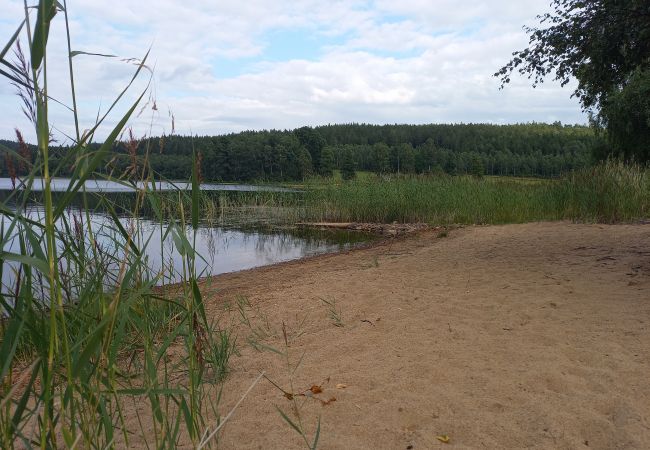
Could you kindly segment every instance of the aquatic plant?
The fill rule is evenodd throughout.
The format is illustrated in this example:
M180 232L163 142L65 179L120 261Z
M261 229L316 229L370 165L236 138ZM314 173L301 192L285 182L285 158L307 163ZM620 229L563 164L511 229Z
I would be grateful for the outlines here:
M11 285L1 285L0 294L0 448L111 448L135 445L170 449L183 442L206 446L216 441L205 441L208 428L206 414L218 416L218 383L225 375L234 344L229 333L208 320L199 286L194 241L199 223L199 173L196 155L190 193L177 192L177 198L190 204L190 212L163 223L160 193L155 190L154 177L145 158L133 158L126 172L107 175L99 171L111 157L113 147L149 92L147 83L119 117L114 118L127 93L150 70L146 64L148 52L140 60L128 59L135 69L132 77L108 108L86 131L82 131L75 86L74 58L89 54L71 48L67 3L42 0L34 8L25 4L25 14L14 34L0 52L1 74L17 87L37 136L37 152L2 150L29 171L27 176L13 178L18 188L0 202L0 274L11 272ZM149 271L145 251L150 239L138 226L139 211L146 205L159 220L163 235L171 236L184 262L180 274L183 281L175 290L155 287L164 274ZM51 23L62 15L65 23L71 106L51 97L48 88L48 38ZM106 197L85 191L85 181L96 176L137 188L127 225L118 216L117 206ZM54 165L49 109L53 101L65 105L73 122L72 151ZM63 165L74 169L65 192L53 194L52 179ZM110 218L99 226L90 217L91 205L100 205ZM42 183L41 206L36 209L29 207L35 183ZM107 125L109 117L116 122L99 145L89 145ZM28 56L22 55L18 40L26 35ZM10 49L16 48L17 62L10 61ZM70 206L80 201L82 208L71 211ZM204 401L213 395L217 401ZM166 258L161 246L160 259Z

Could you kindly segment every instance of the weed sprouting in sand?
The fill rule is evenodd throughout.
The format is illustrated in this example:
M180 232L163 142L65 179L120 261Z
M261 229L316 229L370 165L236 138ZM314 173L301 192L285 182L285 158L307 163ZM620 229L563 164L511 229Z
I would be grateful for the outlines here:
M273 330L269 322L268 316L263 313L259 307L253 307L247 297L237 295L236 300L237 310L240 320L240 324L247 329L249 333L246 339L247 343L253 348L258 351L262 351L266 349L271 349L262 342L269 338L277 335ZM255 324L251 320L250 313L254 314Z
M343 327L344 325L342 318L342 311L339 306L337 309L336 300L332 298L330 300L321 297L320 299L324 306L326 306L328 314L328 317L333 325L337 327Z
M305 351L297 361L293 364L290 352L290 341L285 322L282 323L282 331L284 346L284 351L275 350L284 358L287 373L288 375L288 389L284 389L277 383L267 376L264 377L277 389L282 393L283 397L291 402L291 411L288 413L277 405L275 406L282 419L301 437L307 448L314 450L317 448L320 436L321 424L321 420L319 416L313 438L309 438L308 433L305 427L302 412L302 408L305 402L311 399L314 399L325 405L337 400L333 397L326 401L314 396L322 392L322 385L313 385L308 389L303 392L296 392L295 387L294 376L301 364L305 356Z

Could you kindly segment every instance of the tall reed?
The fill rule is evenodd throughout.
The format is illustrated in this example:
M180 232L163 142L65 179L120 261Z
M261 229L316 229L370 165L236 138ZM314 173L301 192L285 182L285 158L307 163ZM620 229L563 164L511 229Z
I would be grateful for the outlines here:
M191 204L190 216L164 217L147 156L135 160L128 173L100 176L96 169L106 163L120 134L149 90L143 88L96 151L88 145L115 110L135 81L147 71L146 56L137 62L133 77L104 114L82 134L74 78L74 58L84 54L71 48L66 1L40 0L34 9L25 4L25 14L10 41L0 50L1 74L20 89L28 109L33 108L33 122L38 145L37 155L29 162L23 154L1 149L19 162L31 165L28 175L16 181L19 188L1 201L0 208L0 279L12 282L0 288L0 448L123 448L131 446L174 448L182 442L198 446L207 427L205 413L218 414L217 400L206 402L227 370L228 360L234 345L227 330L221 330L207 319L194 262L198 256L193 245L199 221L198 161L193 172L191 193L177 192L179 202ZM49 106L53 100L48 93L48 38L51 22L62 15L65 22L71 105L67 105L74 125L73 149L58 167L51 163ZM157 217L165 237L171 236L183 260L181 289L165 290L155 287L166 274L150 272L146 253L151 237L137 225L144 205ZM109 198L84 191L86 179L101 177L128 185L135 178L141 180L128 221ZM55 195L52 190L52 178L63 164L73 164L74 172L66 191ZM8 54L22 36L27 38L30 65L10 62ZM101 224L91 218L91 205L99 205L107 216ZM34 207L32 191L36 183L42 183L41 203ZM165 249L160 247L160 259L165 259Z
M493 224L548 220L568 220L592 222L608 222L631 221L650 217L650 170L639 166L610 161L591 168L571 173L558 180L526 180L488 177L414 176L386 178L372 177L341 183L320 181L308 187L304 207L305 220L319 221L368 222L427 222L435 224Z

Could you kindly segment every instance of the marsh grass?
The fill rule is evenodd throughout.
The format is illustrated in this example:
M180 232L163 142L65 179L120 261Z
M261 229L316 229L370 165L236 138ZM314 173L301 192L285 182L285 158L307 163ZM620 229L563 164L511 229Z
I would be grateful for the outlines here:
M569 173L558 179L537 179L508 177L434 176L377 176L368 172L347 183L336 177L329 178L315 177L299 187L299 191L286 193L266 192L220 193L202 192L200 198L202 220L210 225L241 227L284 226L300 222L365 222L382 223L401 222L405 223L424 222L436 225L465 224L497 224L552 220L570 220L578 222L628 222L648 218L650 214L650 170L638 165L607 161L593 167ZM164 203L165 216L174 217L181 207L188 212L190 205L172 201Z
M304 206L304 220L340 222L426 222L437 225L456 224L495 224L550 220L570 220L582 222L622 222L650 217L650 171L639 166L610 161L588 169L568 174L557 180L526 180L484 177L410 176L386 178L372 177L346 182L315 182L307 188Z
M101 175L97 171L109 158L114 144L148 92L148 85L139 93L98 148L91 149L89 144L136 80L147 71L146 60L127 60L136 67L131 81L89 129L81 133L74 83L73 58L85 54L70 47L66 1L41 0L35 8L25 6L25 15L9 42L0 50L1 74L20 89L26 113L33 122L39 148L34 158L2 148L15 161L29 166L29 175L20 179L12 172L12 180L18 188L0 202L0 280L4 272L11 272L11 285L0 288L0 448L124 448L135 445L153 448L175 448L181 443L204 447L216 442L205 438L209 427L206 416L218 417L219 383L225 375L234 346L230 333L207 320L195 266L198 256L194 249L200 207L198 161L194 165L191 191L175 193L179 203L190 205L172 218L165 216L161 207L161 197L154 187L147 156L131 165L124 174ZM51 124L47 116L51 102L63 103L48 95L47 46L50 22L62 16L66 26L71 105L65 105L74 123L73 149L61 164L72 164L75 170L65 193L52 193L52 177L61 167L50 167ZM175 291L155 287L166 274L150 272L146 253L151 238L138 225L142 210L147 208L158 221L163 236L172 238L184 264L178 271L183 281ZM129 208L121 209L107 197L85 191L84 182L92 176L126 184L137 178L143 182ZM29 57L12 64L8 56L21 35L27 37ZM32 188L37 179L44 183L36 214L30 204L34 201ZM90 219L93 207L100 207L109 220L99 225ZM126 226L120 219L125 214L131 217ZM160 259L165 259L165 250L160 247Z
M304 197L302 192L271 192L267 191L251 192L218 192L202 191L199 197L201 212L201 221L210 226L230 226L244 228L248 226L257 227L264 225L284 225L299 221L304 214ZM179 214L181 208L188 212L191 206L188 202L171 201L163 203L163 209L166 216L173 217Z
M610 161L592 168L572 173L563 179L553 190L554 199L558 205L557 209L563 218L584 222L601 222L606 223L627 222L650 217L650 168Z

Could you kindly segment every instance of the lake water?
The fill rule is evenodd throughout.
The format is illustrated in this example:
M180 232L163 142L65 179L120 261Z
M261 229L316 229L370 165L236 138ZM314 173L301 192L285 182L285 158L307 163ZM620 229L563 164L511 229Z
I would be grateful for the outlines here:
M295 190L278 186L237 184L226 184L204 183L200 185L200 189L204 191L224 191L247 192L258 192L262 191L271 192L295 192ZM133 183L128 182L120 183L114 181L100 180L86 180L85 187L87 192L117 193L122 192L132 192L136 189L142 189L144 185L141 181ZM173 182L159 181L154 184L157 191L191 190L191 184L186 182ZM71 181L65 178L52 178L51 188L53 192L61 192L66 191ZM10 191L14 189L14 184L10 178L0 178L0 191ZM31 189L39 192L43 190L43 184L41 179L37 179ZM16 188L21 186L20 181L16 179Z
M153 276L158 276L158 285L180 281L183 268L183 258L177 249L172 231L185 235L190 242L195 242L195 247L200 256L196 261L196 271L203 276L214 275L257 267L319 254L344 250L374 239L370 235L352 231L330 231L272 228L265 227L238 229L226 226L218 226L202 223L196 233L189 226L184 229L173 223L160 224L146 218L119 218L125 230L138 230L137 236L141 243L147 242L143 255ZM120 261L120 247L124 241L115 228L110 217L101 212L94 212L89 215L94 230L99 232L96 241L104 254L115 254ZM7 286L15 285L17 264L4 261L4 270L2 276L3 291L8 292ZM83 222L87 220L86 215L76 208L66 212L66 218L72 229L75 222L81 225L79 229L84 230ZM15 229L10 238L5 240L4 251L18 252L20 232ZM44 215L41 206L31 204L26 214L33 220L42 223ZM236 185L238 191L259 191L259 186ZM10 220L3 215L2 220L6 234ZM108 265L110 272L116 273L119 269L118 264ZM99 187L114 189L112 184ZM5 185L4 180L0 178L0 187ZM79 239L87 240L81 232ZM65 260L60 265L65 270ZM235 185L219 185L231 188ZM208 185L210 189L217 185ZM116 240L122 243L116 246ZM67 180L60 183L67 185ZM119 190L109 192L125 192Z

